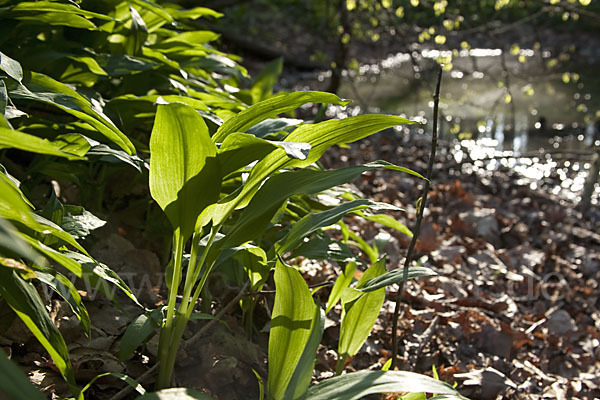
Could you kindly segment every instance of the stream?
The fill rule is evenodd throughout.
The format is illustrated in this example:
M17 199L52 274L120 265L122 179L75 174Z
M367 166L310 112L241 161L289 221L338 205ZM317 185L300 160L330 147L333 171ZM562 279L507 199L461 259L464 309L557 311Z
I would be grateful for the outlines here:
M432 95L435 82L437 59L453 65L444 74L439 106L440 110L439 133L441 139L453 142L456 157L459 162L468 155L474 162L473 169L483 173L492 171L501 166L513 169L522 176L516 184L528 185L534 190L541 189L571 204L579 202L592 164L593 154L600 146L600 79L595 72L600 65L600 57L587 57L585 62L572 49L555 55L549 51L513 48L504 52L500 49L475 48L458 52L425 50L390 55L379 63L360 65L346 72L346 78L340 90L340 97L354 99L352 105L345 108L329 107L328 115L341 117L363 113L389 113L403 116L426 125L399 127L398 134L420 135L429 132L433 105ZM295 83L296 89L318 88L327 78L327 72L314 76L307 76ZM600 184L596 181L590 204L596 207L600 200Z

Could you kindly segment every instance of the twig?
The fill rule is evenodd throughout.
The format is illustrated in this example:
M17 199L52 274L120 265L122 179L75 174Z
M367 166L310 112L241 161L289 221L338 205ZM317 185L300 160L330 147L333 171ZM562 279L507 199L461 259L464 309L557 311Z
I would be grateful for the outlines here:
M392 370L396 367L398 350L398 334L397 334L400 305L404 284L408 277L408 271L412 258L414 250L419 234L424 211L426 205L428 193L432 176L437 144L437 138L439 98L440 88L442 76L442 67L440 66L438 74L436 87L434 96L433 121L433 126L431 150L423 192L421 199L421 204L418 211L416 224L414 229L413 236L408 249L403 271L403 280L400 282L398 291L396 296L392 330Z
M128 385L127 386L117 393L112 397L108 400L121 400L135 389L132 386ZM137 378L136 380L138 383L142 383L145 379L155 372L158 366L158 362L150 368Z

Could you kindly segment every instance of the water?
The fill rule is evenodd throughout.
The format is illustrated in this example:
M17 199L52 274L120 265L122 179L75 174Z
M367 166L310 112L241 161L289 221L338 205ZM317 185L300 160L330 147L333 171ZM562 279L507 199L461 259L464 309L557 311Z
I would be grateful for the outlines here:
M391 55L378 64L364 65L348 73L353 79L346 79L340 91L340 96L355 99L354 106L343 110L332 108L328 113L340 116L369 112L399 114L426 124L412 129L415 134L429 133L433 104L432 97L435 81L437 60L442 59L452 63L452 69L444 73L440 103L439 135L445 140L455 141L456 157L463 157L466 151L475 162L475 168L483 172L492 171L500 166L511 168L518 172L522 178L516 183L547 191L561 199L578 203L591 165L591 155L600 144L600 79L595 71L599 65L590 65L569 53L554 54L550 52L527 49L504 53L499 49L470 49L456 53L431 50ZM592 205L598 205L600 194L600 185L596 184ZM319 76L317 82L324 81L326 76Z

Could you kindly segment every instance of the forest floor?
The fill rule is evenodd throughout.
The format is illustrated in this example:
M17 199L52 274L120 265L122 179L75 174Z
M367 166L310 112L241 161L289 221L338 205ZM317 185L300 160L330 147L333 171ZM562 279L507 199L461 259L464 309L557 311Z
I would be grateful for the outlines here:
M434 365L443 381L458 383L460 392L472 399L600 399L600 234L600 221L592 209L583 215L575 206L542 190L530 190L513 170L499 168L492 171L474 168L468 158L458 163L448 142L439 145L432 186L415 257L440 275L411 281L405 286L400 321L400 369L430 374ZM266 379L266 362L268 307L258 307L255 319L258 331L251 342L246 338L235 298L240 289L216 281L212 287L213 299L202 306L204 312L226 311L221 323L203 320L191 322L177 367L176 380L180 386L201 388L219 400L258 399L258 385L252 369ZM91 288L83 291L93 326L91 339L83 336L76 317L59 300L52 300L52 316L67 341L78 380L84 384L101 372L123 372L151 386L152 376L146 372L155 363L157 335L129 361L118 361L119 342L124 332L140 310L124 298L121 311ZM125 277L147 306L161 305L162 270L157 249L150 249L127 216L116 214L94 236L90 253ZM328 168L383 159L424 173L431 145L426 138L407 140L393 134L380 134L344 149L334 148L322 160ZM25 367L31 379L49 394L65 394L66 387L40 345L18 320L2 331L0 345ZM353 185L367 197L401 206L406 212L393 215L411 229L415 224L416 202L423 188L418 179L406 174L380 170L366 173ZM345 370L380 369L390 355L392 316L396 289L392 287L371 336L358 354L348 363ZM339 309L327 317L325 335L318 353L315 380L333 376L339 328ZM87 392L90 399L135 398L134 394L116 395L124 384L115 378L103 378ZM335 279L339 266L305 261L301 264L309 285ZM409 240L407 236L390 232L393 238L385 249L389 257L388 270L402 266ZM381 230L376 224L358 218L349 224L370 240ZM266 286L260 303L272 307L273 295Z

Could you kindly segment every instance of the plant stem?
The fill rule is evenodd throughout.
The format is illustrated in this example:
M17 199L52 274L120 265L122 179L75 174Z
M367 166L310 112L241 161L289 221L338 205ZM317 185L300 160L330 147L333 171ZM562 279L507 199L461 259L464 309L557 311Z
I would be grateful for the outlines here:
M159 348L165 347L164 358L161 352L160 357L159 377L158 381L162 385L170 385L171 378L178 352L180 342L184 331L196 303L198 296L194 295L193 299L190 302L191 293L205 262L209 251L215 239L220 226L211 228L211 234L197 266L196 262L200 238L201 234L194 234L192 245L190 260L188 267L188 273L186 277L182 302L177 313L174 318L174 324L171 328L166 326L162 329L168 331L168 336L165 337L165 343L159 342ZM209 269L204 274L201 284L205 282L204 276L208 275ZM181 259L179 263L181 268ZM162 378L161 374L165 375ZM167 386L160 386L161 388Z
M158 378L156 384L157 389L168 387L170 384L173 367L169 367L168 359L170 358L172 338L176 301L179 284L181 280L183 250L185 242L178 228L174 233L173 270L169 293L167 307L167 316L163 327L160 332L158 355L160 364Z
M432 136L431 151L427 169L426 180L424 184L423 193L421 197L421 204L418 211L416 224L414 229L413 236L408 249L403 269L403 279L399 284L399 288L396 295L392 329L392 358L391 371L395 368L397 363L398 347L398 324L400 305L404 284L408 277L408 271L412 258L414 250L419 234L424 211L426 205L428 193L430 186L435 158L437 143L439 97L442 74L442 68L441 65L438 74L436 87L434 95L433 122L433 129Z

